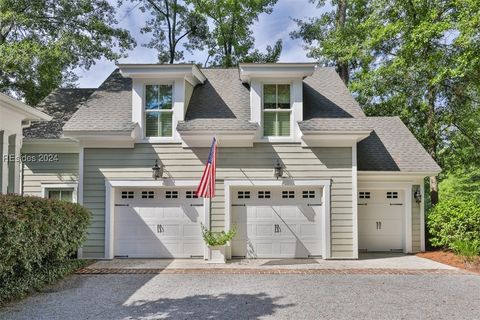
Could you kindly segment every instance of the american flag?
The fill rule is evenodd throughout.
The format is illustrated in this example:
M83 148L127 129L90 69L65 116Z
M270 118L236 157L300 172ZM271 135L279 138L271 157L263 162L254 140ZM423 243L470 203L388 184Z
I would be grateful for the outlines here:
M215 190L216 168L216 153L217 145L216 140L214 137L212 143L210 150L207 162L199 185L196 191L197 196L205 198L213 198L215 195Z

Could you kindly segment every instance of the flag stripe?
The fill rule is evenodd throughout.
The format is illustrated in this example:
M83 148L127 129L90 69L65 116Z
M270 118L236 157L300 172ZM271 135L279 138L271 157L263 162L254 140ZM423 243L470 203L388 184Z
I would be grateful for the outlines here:
M207 162L201 179L198 187L196 191L197 196L207 198L211 198L215 196L215 190L216 168L216 151L217 145L214 137L212 143L210 150Z

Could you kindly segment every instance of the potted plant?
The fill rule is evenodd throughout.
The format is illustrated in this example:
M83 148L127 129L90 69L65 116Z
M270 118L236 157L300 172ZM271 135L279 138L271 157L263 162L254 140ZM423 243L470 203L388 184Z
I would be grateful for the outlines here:
M201 225L202 231L202 235L205 242L209 246L208 263L226 263L225 254L225 247L230 240L232 240L236 233L236 229L234 225L227 233L223 231L219 232L214 232L207 229L203 224Z

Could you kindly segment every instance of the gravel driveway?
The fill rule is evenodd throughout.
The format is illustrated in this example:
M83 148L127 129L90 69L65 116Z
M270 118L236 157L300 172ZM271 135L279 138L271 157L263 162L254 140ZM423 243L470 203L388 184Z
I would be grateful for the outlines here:
M20 302L12 304L0 310L0 319L183 319L463 319L480 319L480 276L474 275L324 275L203 275L187 274L183 275L169 274L152 275L146 274L131 274L127 275L73 275L42 293L36 294Z

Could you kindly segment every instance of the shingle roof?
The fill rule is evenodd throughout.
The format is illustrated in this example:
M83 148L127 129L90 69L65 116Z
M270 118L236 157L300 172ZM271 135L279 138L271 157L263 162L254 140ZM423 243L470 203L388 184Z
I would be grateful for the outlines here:
M304 79L303 84L304 122L314 118L339 118L366 117L360 106L352 96L343 82L334 69L329 67L325 68L320 67L316 69L313 75Z
M371 123L370 118L366 117L361 118L323 118L311 119L306 121L302 121L298 122L300 128L303 133L325 131L370 131L374 129Z
M117 69L109 76L68 121L63 128L64 131L132 131L135 125L131 120L132 116L131 108L132 100L132 82L130 78L124 78Z
M23 134L26 139L56 139L61 137L63 132L62 128L65 123L78 109L81 103L85 101L95 90L91 88L60 88L55 90L42 100L36 107L38 109L48 114L54 118L50 121L46 122L39 122L33 123L30 127L23 129Z
M437 164L430 156L409 130L403 123L399 117L367 117L368 121L374 130L369 137L359 142L357 148L358 170L363 171L389 171L412 172L440 172L441 170Z

